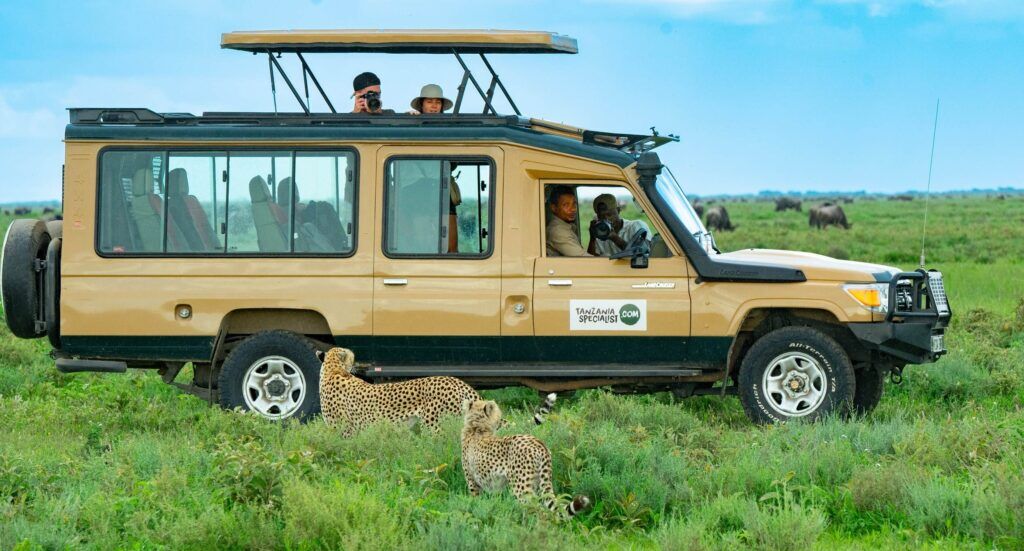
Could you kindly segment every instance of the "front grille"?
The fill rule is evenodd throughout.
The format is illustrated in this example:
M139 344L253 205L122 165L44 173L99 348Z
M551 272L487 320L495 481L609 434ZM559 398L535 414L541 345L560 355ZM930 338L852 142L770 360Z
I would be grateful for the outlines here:
M935 303L936 311L941 315L946 315L950 312L947 298L944 288L942 274L936 271L928 272L929 286L930 290Z

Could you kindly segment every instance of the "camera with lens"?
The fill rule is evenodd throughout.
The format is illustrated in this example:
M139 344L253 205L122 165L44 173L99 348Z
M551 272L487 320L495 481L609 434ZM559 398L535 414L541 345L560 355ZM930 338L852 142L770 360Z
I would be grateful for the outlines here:
M364 94L361 97L365 100L368 111L374 112L380 110L382 106L382 103L380 97L380 93L375 91L369 91Z
M613 230L611 223L606 220L600 220L595 223L591 230L592 235L597 239L602 240L608 240Z

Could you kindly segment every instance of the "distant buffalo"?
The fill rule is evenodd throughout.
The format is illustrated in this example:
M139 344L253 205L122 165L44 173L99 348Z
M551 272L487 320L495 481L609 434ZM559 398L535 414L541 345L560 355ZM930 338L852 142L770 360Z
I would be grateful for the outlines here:
M699 218L703 218L704 214L705 208L703 204L699 202L696 202L691 205Z
M844 212L840 206L833 203L825 203L819 206L811 208L809 212L809 225L819 229L823 229L830 225L834 225L848 230L851 226L847 220Z
M716 230L731 231L738 227L731 223L728 213L724 206L715 206L707 209L706 222L707 229Z
M31 213L31 209L26 207L18 207L14 209L14 215L17 216L25 215Z
M893 195L889 197L889 201L913 201L913 196L908 194L900 194L898 195Z
M3 213L5 216L9 216L11 215L11 211L9 209L5 209L4 208Z
M775 200L775 211L780 212L792 209L799 212L802 212L802 203L800 200L787 197L780 197Z
M54 209L51 207L45 207L42 212L44 214L49 214L54 213Z

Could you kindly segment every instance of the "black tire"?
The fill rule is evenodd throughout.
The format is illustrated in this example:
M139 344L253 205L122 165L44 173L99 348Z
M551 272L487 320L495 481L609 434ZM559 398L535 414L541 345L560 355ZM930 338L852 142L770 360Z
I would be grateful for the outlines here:
M859 415L865 415L871 412L879 403L883 393L884 383L888 370L882 369L878 369L874 366L870 365L860 369L855 372L856 380L856 389L853 401L855 412Z
M739 374L739 397L747 415L754 423L761 424L783 422L794 419L816 420L833 413L845 416L851 409L856 384L854 372L848 355L834 339L814 328L801 326L779 328L763 336L754 343L742 361ZM794 404L786 406L786 388L791 388L797 392L788 396ZM783 390L772 391L770 378ZM799 368L789 369L784 365L793 365Z
M242 408L247 411L252 411L268 419L282 419L294 417L305 422L320 412L319 379L321 364L315 354L317 349L313 341L301 335L286 331L276 330L254 334L242 341L230 352L221 368L218 380L219 398L220 405L226 409ZM258 361L275 356L284 360L282 379L301 375L303 392L296 397L294 388L280 386L261 392L250 389L248 383L260 383L260 377L264 377L262 388L267 389L267 385L275 384L268 379L273 376L273 367L269 372L262 367L267 363ZM283 400L275 413L274 406L265 407L272 402L271 398ZM285 397L280 394L274 395L275 390L282 392Z
M50 220L45 222L47 232L52 239L62 238L62 230L63 220Z
M36 260L45 258L50 239L43 221L32 219L16 219L9 226L4 242L1 280L3 306L8 326L13 334L20 338L34 338L42 336L46 331L36 331L35 323L40 303L41 290L38 283L34 266Z
M47 266L44 280L47 291L43 298L45 319L47 323L46 333L52 347L57 350L61 350L60 331L60 280L61 272L60 268L62 245L62 238L53 237L47 249L46 258Z

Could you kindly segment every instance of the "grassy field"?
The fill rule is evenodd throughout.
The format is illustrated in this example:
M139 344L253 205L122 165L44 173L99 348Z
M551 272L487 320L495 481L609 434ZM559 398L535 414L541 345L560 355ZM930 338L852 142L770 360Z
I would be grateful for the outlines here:
M460 468L457 418L436 435L380 425L346 441L321 422L277 424L211 407L162 383L154 373L64 376L53 369L44 340L19 341L0 331L0 548L342 549L530 549L661 548L672 549L947 548L1021 549L1024 542L1024 200L933 199L930 216L929 262L942 268L956 315L947 341L952 352L936 364L908 368L902 386L889 385L879 408L867 418L763 427L751 426L735 398L696 398L675 402L670 395L624 396L593 390L564 397L545 425L535 428L528 418L537 396L520 388L485 393L501 403L514 425L503 432L531 432L550 445L557 491L588 494L597 505L574 521L563 521L533 504L522 506L507 495L470 498ZM921 202L866 201L844 206L853 229L809 231L805 212L774 214L770 203L727 203L737 231L716 236L723 250L750 247L790 248L913 268L919 251Z

